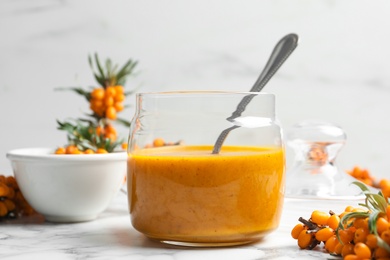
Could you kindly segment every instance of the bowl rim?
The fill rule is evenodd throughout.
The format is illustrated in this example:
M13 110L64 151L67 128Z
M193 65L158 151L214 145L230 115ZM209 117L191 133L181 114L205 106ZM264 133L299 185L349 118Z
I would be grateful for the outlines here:
M116 152L104 154L54 154L55 150L51 148L39 147L33 148L20 148L11 150L7 152L6 156L9 160L14 161L39 161L37 160L46 161L97 161L121 161L127 159L127 152Z

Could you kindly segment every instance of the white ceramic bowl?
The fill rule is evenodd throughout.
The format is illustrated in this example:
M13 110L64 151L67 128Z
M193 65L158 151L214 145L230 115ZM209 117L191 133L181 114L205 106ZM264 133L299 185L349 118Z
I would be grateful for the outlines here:
M124 152L104 154L72 155L54 155L52 149L42 148L27 148L14 150L7 152L7 157L11 162L15 177L25 198L34 209L45 217L47 221L56 222L76 222L93 220L102 212L106 209L111 201L118 192L123 184L127 169L127 154Z

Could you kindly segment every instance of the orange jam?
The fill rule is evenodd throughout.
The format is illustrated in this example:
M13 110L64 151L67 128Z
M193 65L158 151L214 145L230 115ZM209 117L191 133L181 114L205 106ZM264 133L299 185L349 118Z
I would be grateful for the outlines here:
M212 146L172 146L137 150L130 154L128 160L128 179L129 205L133 227L142 233L151 238L166 242L195 243L208 245L217 244L243 244L258 240L278 226L282 209L284 190L284 173L285 163L283 150L278 148L235 146L224 146L219 155L211 154Z

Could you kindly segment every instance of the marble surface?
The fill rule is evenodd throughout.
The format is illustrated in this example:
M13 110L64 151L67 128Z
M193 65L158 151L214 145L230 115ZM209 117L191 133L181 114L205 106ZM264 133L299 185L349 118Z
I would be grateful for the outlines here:
M207 249L203 248L198 249L183 247L173 247L149 240L132 228L127 208L127 197L121 193L114 200L108 209L104 212L94 221L70 224L58 224L45 222L40 216L16 221L0 222L0 259L14 260L33 259L54 259L58 260L83 259L121 259L144 260L176 260L207 259L237 259L244 260L267 259L283 260L294 259L306 260L313 259L336 259L318 248L314 250L299 250L295 240L291 238L290 232L300 216L308 218L313 209L318 209L327 211L332 210L338 213L348 205L357 205L357 202L346 201L308 200L286 199L279 228L259 242L254 244L236 247Z

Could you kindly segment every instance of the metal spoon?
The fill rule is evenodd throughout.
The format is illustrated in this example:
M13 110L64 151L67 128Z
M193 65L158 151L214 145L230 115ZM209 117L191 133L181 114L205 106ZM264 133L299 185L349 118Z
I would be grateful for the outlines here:
M281 39L274 48L268 61L265 67L255 83L249 92L260 92L276 72L297 46L298 42L298 35L294 34L288 34ZM240 116L255 95L251 94L244 97L238 105L237 108L227 120L231 121L236 118ZM217 140L215 144L213 149L212 154L219 154L221 148L226 138L230 131L241 126L235 125L222 131Z

